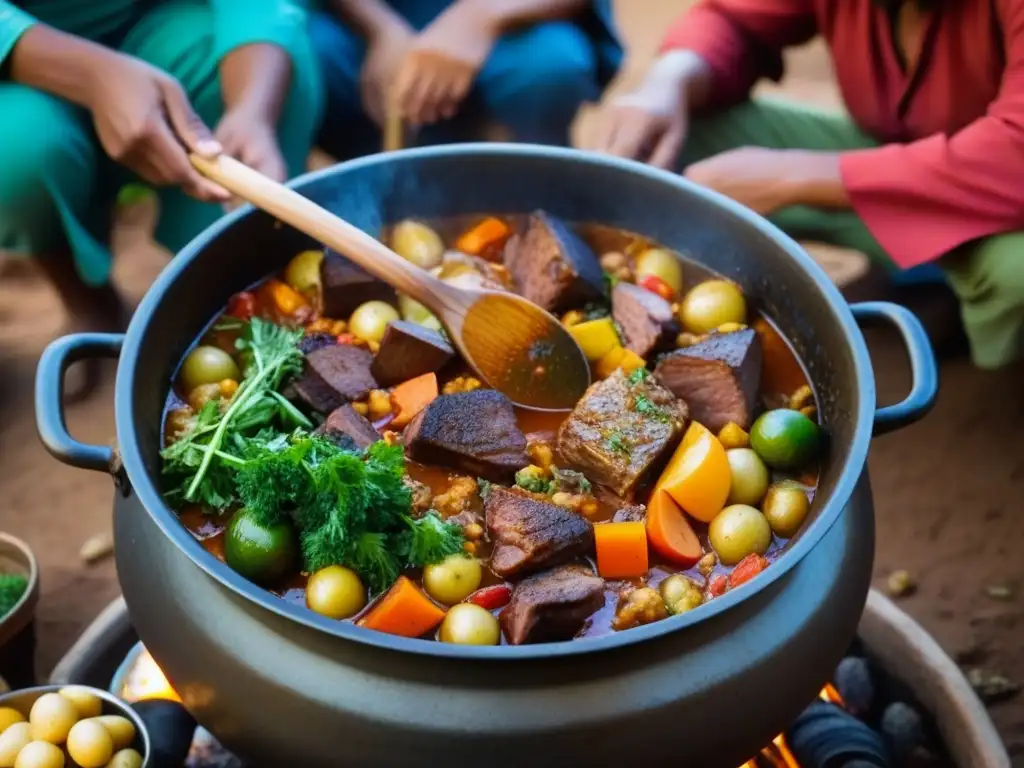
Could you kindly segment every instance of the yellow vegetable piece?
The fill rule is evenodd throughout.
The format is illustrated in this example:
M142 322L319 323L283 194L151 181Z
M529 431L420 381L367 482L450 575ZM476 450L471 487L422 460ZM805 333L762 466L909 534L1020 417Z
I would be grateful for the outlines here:
M141 768L143 764L143 758L135 749L123 749L114 754L106 768Z
M657 277L666 283L676 295L682 293L683 283L683 269L680 260L673 253L661 248L648 248L640 253L635 260L635 274L638 284L643 277L650 276Z
M72 728L67 737L67 751L76 764L84 768L103 768L110 760L114 753L114 746L112 738L106 728L97 719L87 719L76 723Z
M321 264L324 258L324 252L320 250L308 250L299 253L289 261L283 275L286 283L295 290L301 293L320 289L321 283Z
M128 747L134 740L136 735L134 724L128 719L122 716L116 715L102 715L96 718L107 730L110 734L114 744L114 749L122 749Z
M19 752L32 741L31 734L31 726L26 722L19 722L8 726L0 737L0 768L11 768L14 764Z
M731 471L726 452L719 440L705 427L697 422L692 422L656 485L667 492L682 509L697 520L710 523L725 506L731 487Z
M569 332L577 342L588 359L592 361L599 360L614 349L622 347L612 318L606 317L573 325L568 328Z
M30 710L29 719L33 739L46 741L56 744L63 743L72 727L79 720L79 714L74 704L68 699L57 693L46 693L39 697Z
M619 367L620 363L623 359L627 350L621 346L612 350L595 363L595 374L597 378L602 379L607 378L613 374Z
M641 356L629 349L624 349L624 353L618 365L627 374L631 373L636 370L645 366L646 362Z
M102 700L94 693L87 688L82 686L67 686L59 690L59 694L71 701L75 706L81 719L95 717L101 714L102 708Z
M0 707L0 733L3 733L9 726L19 722L24 722L25 718L23 714L17 710L9 707Z
M49 742L38 740L29 743L21 749L14 763L14 768L63 768L65 764L64 754L60 748Z

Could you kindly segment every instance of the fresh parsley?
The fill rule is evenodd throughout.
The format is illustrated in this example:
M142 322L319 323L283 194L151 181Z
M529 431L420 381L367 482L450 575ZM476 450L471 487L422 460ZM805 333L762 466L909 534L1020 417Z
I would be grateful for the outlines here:
M650 376L650 372L647 368L641 367L632 371L627 377L628 385L635 386L645 381Z
M646 395L638 394L633 398L633 410L641 414L649 417L657 421L665 423L672 421L671 415L664 409L654 404Z
M631 448L627 439L622 433L617 430L613 430L607 436L605 442L607 449L614 453L618 453L629 456L631 452Z

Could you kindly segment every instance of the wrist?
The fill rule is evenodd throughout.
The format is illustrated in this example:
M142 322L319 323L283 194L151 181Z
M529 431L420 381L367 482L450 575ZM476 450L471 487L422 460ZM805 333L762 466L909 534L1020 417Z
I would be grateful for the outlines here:
M363 32L368 45L373 45L381 41L401 37L412 36L414 31L407 21L399 15L392 13L388 13L374 19L372 23L365 24Z
M786 205L803 205L831 209L841 209L849 206L849 200L842 181L839 153L803 150L783 150L786 168L791 170L783 177L781 192Z
M472 26L479 32L490 38L498 38L510 24L512 20L503 3L496 3L491 0L456 0L445 13L455 13L469 15L472 19Z

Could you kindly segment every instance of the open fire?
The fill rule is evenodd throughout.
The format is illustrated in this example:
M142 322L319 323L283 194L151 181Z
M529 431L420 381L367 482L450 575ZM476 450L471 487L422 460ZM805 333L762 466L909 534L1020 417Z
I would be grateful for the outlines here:
M128 671L119 695L127 701L132 702L154 699L181 701L154 659L147 650L143 650ZM784 735L779 735L756 756L738 768L805 768L794 756L790 750ZM818 696L821 700L841 706L845 706L842 697L833 685L827 683Z

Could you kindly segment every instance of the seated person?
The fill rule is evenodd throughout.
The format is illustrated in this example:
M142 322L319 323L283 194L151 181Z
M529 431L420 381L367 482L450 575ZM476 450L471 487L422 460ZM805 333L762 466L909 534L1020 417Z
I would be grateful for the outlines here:
M597 149L675 170L764 214L791 235L856 249L895 270L937 262L957 297L975 364L985 368L998 368L1019 356L1024 338L1024 14L1024 2L958 2L939 0L704 0L676 22L667 35L660 55L637 90L610 103L595 139ZM849 114L832 114L771 100L749 100L750 89L761 77L781 78L783 49L809 40L821 33L831 50L840 90Z
M411 130L419 130L418 143L429 144L469 139L484 120L501 124L517 141L567 146L571 124L581 104L596 100L621 63L622 51L612 30L611 0L321 0L322 10L311 15L310 34L321 63L327 98L326 113L319 145L338 160L380 151L388 103Z
M33 256L60 293L75 324L86 328L112 330L125 322L121 303L109 283L111 268L109 241L113 203L121 186L139 178L159 189L161 211L156 238L174 252L222 214L227 192L203 178L190 166L188 151L216 156L221 150L280 180L303 170L317 128L321 103L319 72L307 41L305 12L285 0L94 0L85 4L74 0L0 0L0 249Z

